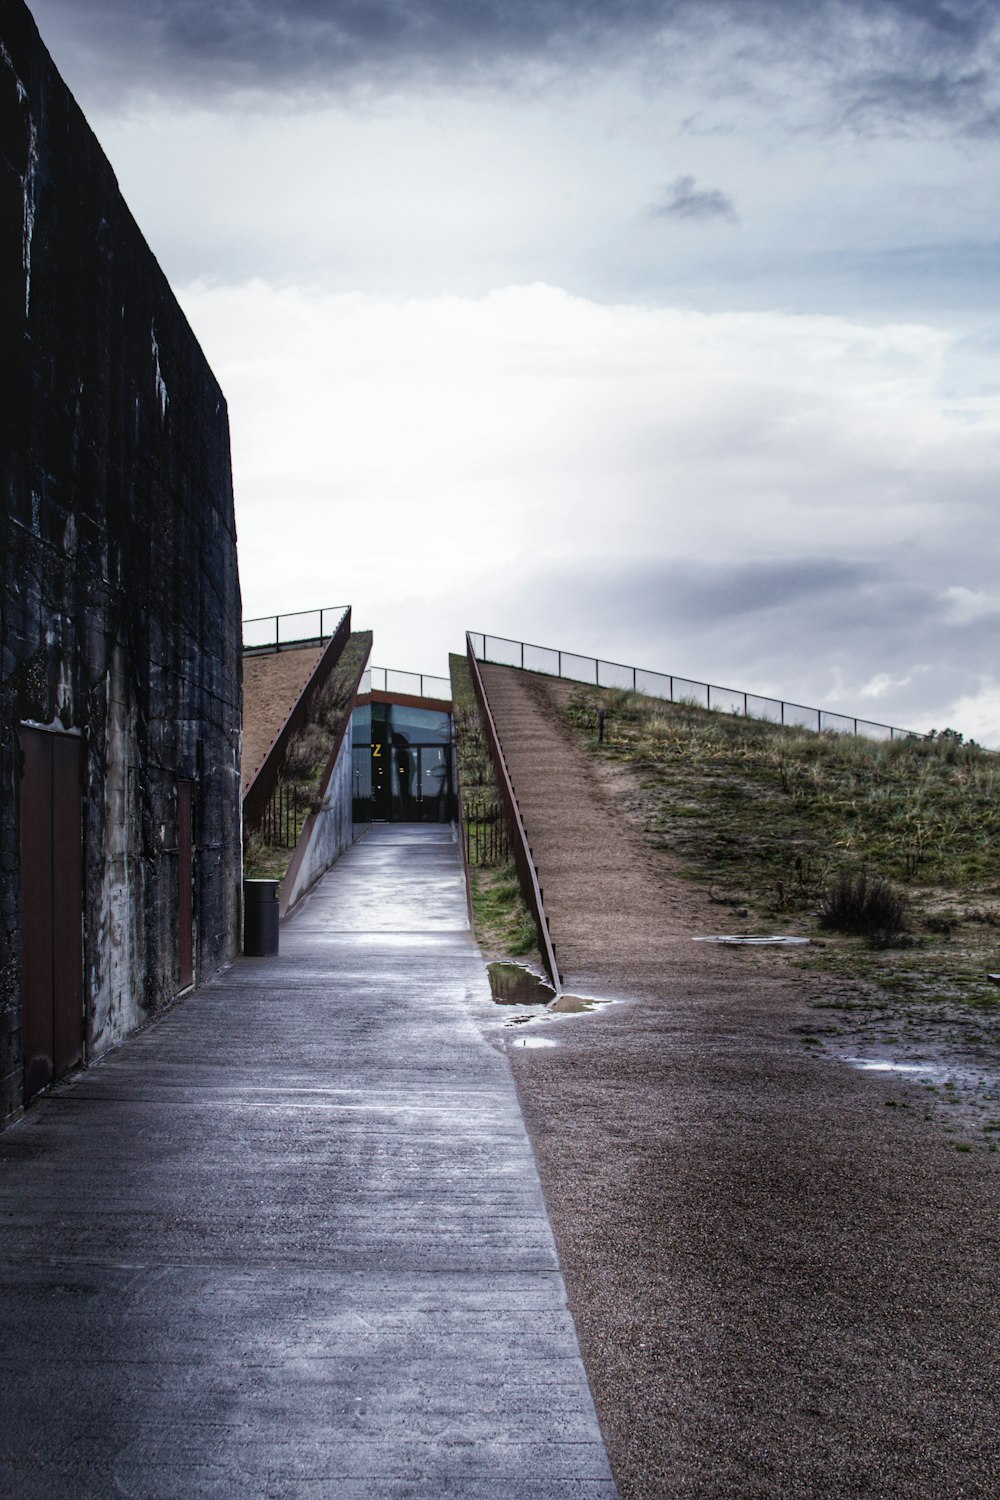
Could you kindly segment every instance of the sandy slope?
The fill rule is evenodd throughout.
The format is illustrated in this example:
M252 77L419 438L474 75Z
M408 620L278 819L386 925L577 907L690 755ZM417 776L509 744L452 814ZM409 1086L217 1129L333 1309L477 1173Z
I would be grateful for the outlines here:
M243 657L244 739L242 763L242 786L245 791L295 704L322 654L322 645Z
M483 669L540 874L566 989L619 997L619 1003L593 1015L548 1020L510 1033L556 1040L554 1048L515 1047L511 1055L541 1170L587 1365L623 1498L672 1496L1000 1496L1000 1155L957 1152L953 1141L918 1111L885 1107L908 1096L906 1086L807 1053L794 1029L816 1019L803 985L781 952L719 949L690 940L719 928L718 912L617 816L603 772L573 746L553 707L558 684L489 665Z

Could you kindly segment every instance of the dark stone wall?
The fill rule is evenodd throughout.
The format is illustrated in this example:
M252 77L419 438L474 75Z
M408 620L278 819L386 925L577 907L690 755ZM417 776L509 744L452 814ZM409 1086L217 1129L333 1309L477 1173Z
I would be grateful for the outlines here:
M45 50L21 0L0 4L0 482L3 488L0 760L0 1120L21 1105L17 724L27 721L82 731L85 746L84 839L84 940L87 1052L91 1060L139 1025L178 992L176 780L194 780L195 979L202 979L236 950L240 862L240 605L226 404L201 350L121 196L112 169Z

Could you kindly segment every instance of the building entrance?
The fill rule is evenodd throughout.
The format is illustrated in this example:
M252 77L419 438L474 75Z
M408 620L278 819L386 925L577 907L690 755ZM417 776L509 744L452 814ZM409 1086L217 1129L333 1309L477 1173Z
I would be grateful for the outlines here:
M447 712L422 708L409 704L372 701L355 709L353 720L354 821L449 822L455 815L456 806L451 714Z

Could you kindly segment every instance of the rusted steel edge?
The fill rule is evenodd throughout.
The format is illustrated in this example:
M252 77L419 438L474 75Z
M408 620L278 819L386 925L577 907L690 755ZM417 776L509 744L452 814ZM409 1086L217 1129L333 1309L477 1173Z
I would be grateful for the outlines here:
M456 833L461 850L465 883L466 902L470 931L475 934L475 925L471 870L466 839L466 825L464 813L464 804L458 758L456 748L455 761L457 815ZM455 736L457 741L457 722L453 720Z
M524 899L534 915L541 943L541 957L557 991L561 990L561 981L539 883L525 829L493 716L470 637L467 633L467 657L474 688L483 718L489 750L497 773L501 795L506 807L510 826L514 833L513 852Z
M358 703L363 704L371 702L394 704L427 709L432 711L451 712L453 707L453 700L449 699L423 697L380 690L372 690L358 695Z
M295 878L303 861L319 812L309 814L304 822L287 868L278 890L279 910L279 921L283 920L289 912L288 894L294 887ZM358 689L370 655L371 647L356 674L349 703L345 710L321 779L318 796L322 799L328 790L351 720L351 716L359 698Z
M454 680L451 679L452 699L448 707L453 714L453 731L455 746L454 760L455 772L457 813L456 834L461 849L465 886L467 913L470 930L475 935L475 923L471 869L466 841L464 805L457 747L458 730L457 717L454 713Z
M262 816L264 809L274 792L289 740L306 719L312 695L334 669L351 633L351 609L349 605L341 621L303 688L242 798L244 828L252 830Z

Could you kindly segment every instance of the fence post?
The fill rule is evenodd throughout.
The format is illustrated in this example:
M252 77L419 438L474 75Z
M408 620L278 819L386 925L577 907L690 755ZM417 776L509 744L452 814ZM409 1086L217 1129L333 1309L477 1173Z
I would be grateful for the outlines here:
M524 644L523 640L520 644L520 657L521 659L520 664L522 671L524 668Z
M633 666L633 691L637 691L637 669Z

